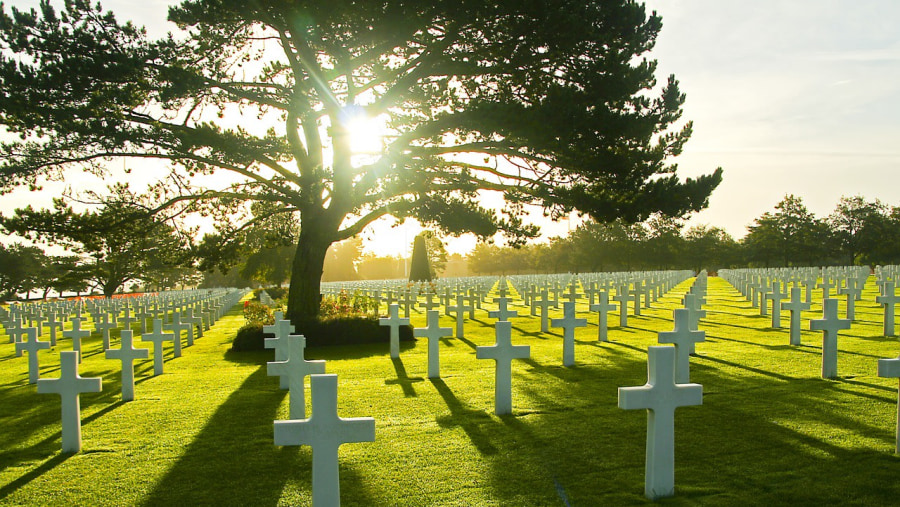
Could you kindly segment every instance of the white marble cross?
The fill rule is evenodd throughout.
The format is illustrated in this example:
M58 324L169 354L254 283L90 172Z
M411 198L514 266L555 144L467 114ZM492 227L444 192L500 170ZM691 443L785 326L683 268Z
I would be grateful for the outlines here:
M496 344L489 346L477 346L476 351L476 359L495 359L495 411L497 415L512 413L511 386L511 360L516 359L526 359L530 357L530 346L524 345L511 345L511 321L497 321L495 325Z
M641 296L644 291L643 282L640 280L635 280L633 284L633 288L631 293L633 296L634 305L633 303L633 312L635 316L641 316Z
M141 335L141 341L150 342L154 343L154 376L163 374L164 368L164 341L175 341L174 333L164 333L162 319L153 319L153 329L151 333L145 333Z
M781 311L782 307L781 303L783 299L786 299L787 295L781 291L781 287L779 282L773 280L772 284L772 288L771 292L766 294L766 299L772 301L772 323L771 327L774 329L781 329Z
M375 441L375 423L373 418L342 418L337 415L337 375L313 375L310 378L312 403L312 413L309 419L274 421L274 443L278 446L309 445L313 449L312 466L312 486L313 506L319 507L336 506L340 505L340 492L338 458L338 447L345 443Z
M690 330L690 315L688 309L674 309L674 331L658 332L658 342L664 344L674 344L676 351L675 382L681 384L690 383L689 364L690 355L695 343L705 341L705 331Z
M193 325L184 321L182 311L173 311L172 318L171 329L173 332L175 339L175 357L180 357L182 352L181 331L187 331L187 346L193 346Z
M304 335L289 335L287 338L288 348L287 360L267 363L267 375L274 376L287 377L289 386L289 419L305 419L305 376L315 374L325 374L325 360L306 360L304 356L306 341Z
M289 346L287 337L296 330L289 320L283 319L283 312L277 311L274 315L274 325L263 325L264 333L272 333L274 338L264 338L264 347L270 349L274 349L276 362L285 361L288 357L288 350ZM289 379L285 376L280 377L280 389L284 390L289 389Z
M821 288L823 291L822 295L823 299L828 299L830 295L830 289L836 286L831 282L827 274L823 273L823 281L818 284L816 288Z
M189 307L184 310L182 317L183 322L190 325L189 332L189 337L188 341L189 345L193 345L193 338L194 326L196 326L197 334L197 338L203 337L203 319L198 315L194 315L194 307Z
M498 287L497 291L500 298L506 298L508 290L507 285L508 283L506 279L502 278L498 282Z
M822 360L822 378L837 378L837 340L839 330L850 329L851 325L851 321L847 319L842 319L838 318L838 299L829 299L823 300L823 319L810 320L810 329L816 331L823 331Z
M621 327L627 327L627 311L628 303L632 298L628 291L628 287L620 287L616 295L612 299L619 304L619 316L620 320L619 325Z
M28 352L29 383L33 384L37 382L40 376L39 367L39 351L52 348L50 343L38 340L37 329L33 327L24 328L25 340L15 343L15 349L17 356L21 356L23 352Z
M698 384L676 384L674 380L675 370L675 351L674 347L655 346L648 349L648 382L644 386L634 387L619 387L618 392L618 407L624 409L647 409L648 419L645 466L645 496L651 500L674 495L674 411L680 406L702 405L702 386Z
M496 298L493 301L498 304L498 311L489 311L488 314L490 318L496 319L503 321L518 317L518 312L514 310L508 310L508 298L503 296Z
M607 313L612 311L615 309L615 305L609 303L609 296L607 291L599 290L596 293L598 300L597 304L590 303L589 310L593 312L598 312L599 316L598 325L598 341L604 342L608 341L608 317Z
M838 294L846 294L846 319L851 320L855 320L855 301L859 299L863 289L858 286L855 279L847 279L847 286L838 290Z
M72 350L79 353L78 358L79 363L81 362L82 352L82 345L81 340L90 336L92 331L81 329L81 324L83 319L79 317L76 317L71 319L72 325L72 329L68 330L63 330L62 334L64 338L70 338L72 341Z
M879 377L892 378L900 378L900 357L896 358L886 359L878 359L877 374ZM898 403L898 408L897 419L895 429L895 453L900 454L900 403Z
M706 310L703 310L701 300L696 294L688 293L683 296L684 307L689 310L690 320L689 318L690 325L692 330L699 330L699 323L700 319L706 317Z
M131 324L137 321L137 318L132 316L130 307L126 306L124 309L123 316L118 319L118 324L122 329L127 330L131 330Z
M892 280L884 283L882 295L876 297L876 302L882 304L884 308L883 325L884 336L894 336L895 310L895 305L900 302L900 296L895 295L895 284Z
M390 358L399 358L399 332L400 326L408 326L411 321L407 318L399 318L399 307L396 303L389 306L389 318L379 318L379 324L382 326L389 326L390 330Z
M763 281L758 290L758 293L760 301L760 316L768 316L768 305L767 301L772 291L771 285L769 285L768 281Z
M552 319L552 327L559 327L563 328L563 366L574 366L575 362L575 344L574 339L576 327L587 327L587 320L583 318L576 318L575 303L569 302L564 302L564 318L560 319Z
M62 427L62 453L78 453L81 449L80 393L87 392L100 392L102 388L102 378L81 378L78 373L78 353L74 351L61 351L60 356L60 377L56 379L42 379L38 381L37 392L44 394L57 394L61 395L62 415L61 421Z
M424 328L414 328L414 337L426 337L428 340L428 378L440 378L439 343L441 337L445 337L452 336L453 332L452 328L441 328L439 324L440 314L439 310L427 310L427 326Z
M110 348L110 331L117 328L117 325L111 321L109 314L105 312L101 312L95 317L94 329L101 333L103 344L103 349L105 350Z
M540 308L541 328L541 332L545 333L549 331L548 323L549 307L555 303L549 298L547 288L541 291L541 300L533 300L534 305Z
M48 312L47 321L46 325L47 325L50 332L50 342L51 346L55 347L57 340L57 330L63 330L63 320L57 320L57 313L52 310Z
M576 304L578 299L582 299L585 297L578 293L577 281L573 280L569 286L569 290L561 297L569 301Z
M810 303L801 300L801 295L802 289L794 286L791 290L791 297L790 301L785 301L781 303L781 308L790 311L790 345L801 345L801 312L810 309Z
M455 315L456 323L456 337L460 338L464 337L464 325L465 317L464 315L466 310L471 309L471 306L465 304L466 296L462 294L457 294L456 299L456 305L452 306L448 305L446 308L457 315Z
M121 361L122 365L122 374L121 389L123 401L132 401L134 398L134 372L133 363L135 359L145 359L149 357L149 350L142 348L133 348L133 333L131 329L123 329L120 333L120 349L107 349L104 356L108 359L117 359Z
M24 329L26 329L18 316L15 316L7 326L5 326L5 330L9 338L9 343L17 343L22 341L22 337L24 333ZM21 356L21 354L17 354L17 358Z
M434 292L428 291L423 294L425 298L425 303L418 303L418 306L425 309L426 311L430 311L434 308L440 306L440 302L433 300Z

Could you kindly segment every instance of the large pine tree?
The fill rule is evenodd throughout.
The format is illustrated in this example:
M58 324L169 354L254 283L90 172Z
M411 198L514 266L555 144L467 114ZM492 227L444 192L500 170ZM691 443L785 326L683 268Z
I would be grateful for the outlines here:
M292 269L288 314L294 321L317 315L323 263L329 244L355 236L380 216L412 217L449 233L473 232L486 238L501 230L516 242L535 235L536 229L522 224L523 203L542 205L553 218L576 209L600 219L642 219L656 211L675 216L703 208L721 178L721 170L693 180L680 180L670 159L680 153L691 132L691 123L680 121L684 98L674 77L657 87L655 61L646 58L662 26L660 18L632 0L565 0L485 2L481 0L288 1L189 0L169 10L169 19L181 30L173 36L149 41L144 31L83 0L69 1L61 12L44 0L38 13L3 9L0 22L0 124L17 137L0 148L0 190L62 177L70 170L103 172L104 162L123 156L167 161L143 175L159 181L160 209L193 206L220 219L219 247L239 243L247 224L279 214L295 214L300 223ZM354 153L350 125L358 118L380 119L388 132L378 153ZM502 192L508 205L500 213L481 207L482 191ZM252 201L268 203L263 217L246 212Z

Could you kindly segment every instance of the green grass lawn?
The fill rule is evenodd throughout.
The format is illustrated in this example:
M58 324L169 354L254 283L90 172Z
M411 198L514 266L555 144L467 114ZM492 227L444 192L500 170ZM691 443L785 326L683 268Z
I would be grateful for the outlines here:
M656 344L657 331L672 330L672 312L691 282L684 282L622 329L615 313L610 314L610 343L597 343L596 315L576 335L576 367L562 368L561 329L542 335L538 318L513 318L513 343L531 345L531 360L513 361L513 415L498 417L493 414L494 361L476 360L474 347L494 343L493 320L482 310L466 325L466 337L441 340L441 380L427 380L426 340L402 347L400 360L390 360L388 345L309 349L306 358L327 360L326 372L338 374L340 417L375 417L377 441L341 446L341 492L343 505L378 506L576 505L581 506L645 504L643 494L646 412L617 409L617 387L645 384L647 347ZM177 359L168 352L164 375L153 378L152 360L137 362L135 402L121 403L118 361L104 359L98 335L85 342L81 376L103 376L103 392L82 395L83 451L76 455L61 455L59 396L39 394L27 381L27 358L16 358L13 347L0 333L0 505L309 505L311 497L311 448L273 446L273 420L288 417L287 393L265 371L272 352L232 354L226 351L242 320L238 306ZM895 505L900 501L900 460L894 454L898 380L876 377L877 359L898 356L898 339L881 337L881 308L874 304L875 284L870 277L852 329L840 333L837 381L820 379L821 332L803 332L803 346L789 346L788 329L769 329L771 317L764 317L723 280L711 277L703 329L708 337L691 360L691 381L704 385L703 405L676 411L676 496L659 503L677 505ZM41 352L41 377L58 377L58 353ZM804 319L821 318L821 305L815 303ZM424 326L424 313L413 313L413 325ZM441 317L442 326L454 328L452 317Z

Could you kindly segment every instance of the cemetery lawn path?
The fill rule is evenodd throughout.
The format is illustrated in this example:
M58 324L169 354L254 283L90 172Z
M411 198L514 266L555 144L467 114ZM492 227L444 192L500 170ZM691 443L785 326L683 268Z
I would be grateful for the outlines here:
M672 312L692 283L687 280L619 329L617 312L609 313L609 343L597 343L597 317L580 301L577 315L590 323L576 331L575 367L562 367L562 330L541 333L539 317L512 318L512 343L531 346L531 359L512 361L512 415L494 416L494 361L475 359L475 347L494 344L493 320L487 316L488 304L466 323L465 337L441 339L440 379L427 379L427 341L403 345L399 359L391 360L387 345L307 349L306 358L326 360L326 372L338 374L338 415L375 418L376 442L347 444L340 448L341 499L344 506L582 506L651 504L643 497L646 412L617 408L617 387L644 385L647 379L647 347L657 345L657 332L673 329ZM103 377L103 391L81 394L83 449L76 455L60 454L59 396L39 394L27 381L27 358L17 358L5 335L0 332L0 505L81 506L310 505L311 457L310 447L275 447L272 420L288 418L288 396L265 371L273 352L229 353L230 342L243 321L237 306L176 359L168 348L164 375L153 377L152 359L135 362L135 402L121 402L119 362L104 359L99 336L85 340L81 377ZM868 279L852 328L839 334L838 379L821 379L821 333L809 331L809 320L822 318L821 299L803 317L802 346L789 346L788 329L776 329L726 281L710 277L705 317L699 327L707 333L691 360L691 381L703 385L703 405L676 410L676 496L659 502L666 505L896 505L900 494L900 459L894 453L898 380L876 377L877 359L899 356L898 339L881 336L881 314L873 278ZM41 378L59 376L58 351L70 348L65 340L52 351L41 352ZM412 325L423 328L426 314L413 312ZM440 326L455 329L455 320L442 314ZM509 309L528 315L519 298ZM562 318L562 309L553 309L550 317Z

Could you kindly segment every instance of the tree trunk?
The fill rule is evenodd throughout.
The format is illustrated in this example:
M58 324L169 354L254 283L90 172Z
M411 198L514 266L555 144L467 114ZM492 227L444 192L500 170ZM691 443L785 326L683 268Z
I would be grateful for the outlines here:
M286 317L296 325L301 322L315 319L319 313L321 297L320 287L326 253L330 245L330 242L313 233L305 233L301 231L292 266L291 279L288 296L287 311Z

